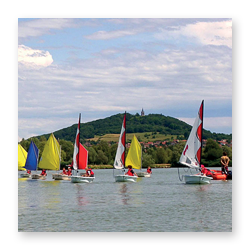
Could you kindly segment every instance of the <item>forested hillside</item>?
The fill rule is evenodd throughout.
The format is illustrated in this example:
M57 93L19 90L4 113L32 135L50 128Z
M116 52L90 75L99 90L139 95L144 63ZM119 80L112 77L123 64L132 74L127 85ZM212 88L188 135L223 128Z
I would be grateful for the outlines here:
M139 114L133 115L127 113L126 119L127 125L126 132L129 133L156 132L167 135L175 135L179 136L183 135L183 139L187 139L191 129L191 126L182 121L175 118L158 114L151 114L144 116L140 116ZM101 136L107 134L120 134L122 121L124 114L117 114L106 118L81 124L81 139L86 139L93 138L96 136ZM77 123L71 126L54 132L55 137L69 141L74 142L76 133ZM210 138L215 140L219 140L223 139L232 140L232 135L212 133L209 131L204 129L203 134L203 139L207 139ZM49 136L49 134L44 134L46 140Z

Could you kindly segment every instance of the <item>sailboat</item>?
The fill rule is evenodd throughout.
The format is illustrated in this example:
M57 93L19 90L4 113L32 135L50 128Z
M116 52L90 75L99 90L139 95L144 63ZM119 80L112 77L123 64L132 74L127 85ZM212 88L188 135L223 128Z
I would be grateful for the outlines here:
M25 171L26 169L24 168L26 161L27 157L27 153L25 149L20 145L22 144L18 144L18 171Z
M60 169L61 151L60 146L54 135L52 133L49 138L45 145L40 161L38 167L40 168L38 169L53 170L57 171ZM32 174L32 179L46 179L46 176L43 176L36 173L37 174Z
M131 165L133 169L142 169L142 149L141 145L135 135L134 134L128 153L125 162L126 162L126 166L127 168L130 164ZM146 172L139 172L137 173L138 177L150 177L151 175Z
M73 161L73 168L77 173L76 175L72 175L71 178L71 182L74 183L90 183L94 181L95 177L81 176L78 175L78 170L81 169L86 169L87 167L88 156L88 152L80 142L80 127L81 113L79 116L79 121L77 129L75 142L74 146Z
M188 167L191 171L191 169L195 169L201 171L201 166L202 144L203 121L204 100L203 100L199 109L199 111L191 131L188 139L179 160L179 163L183 165ZM205 175L200 172L200 173L196 174L184 175L184 180L186 184L209 184L212 178Z
M118 182L136 182L137 178L138 178L137 176L133 176L125 175L125 150L126 132L126 112L125 112L123 121L120 135L116 154L114 164L113 175L115 170L115 169L120 170L121 170L122 173L118 175L114 175L115 181Z
M71 180L71 176L70 176L67 174L58 173L54 173L53 175L52 173L52 179L57 180L65 180L70 181Z
M24 168L31 171L37 170L38 160L39 150L33 141L31 141L28 152L27 157L27 159ZM27 178L31 177L31 174L27 173L24 173L20 175L23 178Z

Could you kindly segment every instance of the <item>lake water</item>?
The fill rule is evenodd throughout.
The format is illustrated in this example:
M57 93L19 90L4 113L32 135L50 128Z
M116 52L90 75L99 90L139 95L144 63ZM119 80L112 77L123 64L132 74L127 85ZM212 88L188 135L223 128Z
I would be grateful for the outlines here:
M169 169L154 169L151 178L138 178L137 183L118 183L114 181L113 174L113 170L107 169L94 170L96 178L93 183L88 183L74 184L69 181L53 181L50 170L46 180L18 179L18 232L25 232L138 232L232 232L232 180L226 181L218 181L212 180L210 185L187 185L180 182L178 175L178 169ZM180 169L180 172L184 174L184 170Z

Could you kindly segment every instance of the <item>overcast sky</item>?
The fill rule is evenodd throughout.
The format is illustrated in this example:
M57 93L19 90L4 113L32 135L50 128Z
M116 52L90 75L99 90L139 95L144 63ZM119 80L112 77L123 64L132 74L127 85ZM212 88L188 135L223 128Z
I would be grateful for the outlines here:
M164 18L100 19L24 19L20 18L18 23L18 138L28 138L32 136L51 132L69 126L78 122L78 114L82 113L82 122L92 121L126 111L132 114L139 113L143 107L146 115L150 113L158 113L183 120L192 125L197 114L201 101L205 99L204 122L204 128L213 132L232 133L232 19L172 19Z

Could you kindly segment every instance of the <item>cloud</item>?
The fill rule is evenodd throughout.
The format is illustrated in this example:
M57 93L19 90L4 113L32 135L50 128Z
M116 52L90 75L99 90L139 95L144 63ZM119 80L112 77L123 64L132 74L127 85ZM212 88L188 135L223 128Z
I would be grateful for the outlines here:
M85 36L85 38L95 40L104 40L115 39L121 37L130 36L145 33L147 34L147 39L152 36L157 39L167 41L171 41L179 43L185 40L187 43L188 39L191 44L195 42L205 45L224 45L232 48L232 19L191 19L193 18L186 19L156 18L147 19L141 18L132 18L130 19L108 19L106 22L118 25L118 27L123 27L122 29L110 30L106 31L104 30L98 31L90 35Z
M180 41L184 39L189 39L190 42L194 43L195 41L200 43L204 45L218 45L216 46L223 45L227 46L232 49L232 23L231 19L226 21L204 22L198 22L181 26L172 26L172 30L168 29L161 28L161 32L157 33L155 36L157 39L164 40L171 38Z
M18 62L19 62L27 66L31 66L31 67L35 66L46 67L52 64L53 60L52 56L48 51L36 50L35 50L24 45L19 45L18 48Z
M99 53L95 58L73 61L68 66L62 65L54 65L32 70L19 69L19 111L24 117L26 112L33 115L39 114L43 116L57 116L74 112L78 113L78 110L87 111L106 111L111 110L115 112L119 112L123 110L131 111L137 109L139 105L152 110L157 108L170 107L185 100L182 99L194 101L204 98L207 100L231 100L232 93L231 78L232 75L230 61L226 49L216 49L210 46L209 48L189 51L185 50L172 51L168 50L150 55L140 50L117 50L112 53L117 53L121 56L110 58L110 53ZM32 96L39 96L38 100Z
M120 37L134 35L138 33L138 30L118 30L116 31L99 31L93 34L86 36L85 37L85 38L95 40L105 40L118 38Z
M139 112L142 107L151 113L162 113L166 115L183 117L190 108L198 106L202 99L209 101L208 110L209 116L230 116L229 112L224 113L225 109L230 109L232 97L232 51L230 45L230 22L217 20L210 22L192 19L188 20L169 19L114 19L112 28L117 28L109 31L100 31L98 25L83 34L96 30L86 38L105 40L92 42L85 40L84 49L94 51L84 58L78 57L69 57L57 65L53 61L52 52L30 48L23 45L19 45L19 67L18 71L19 83L18 93L19 130L19 136L24 137L29 135L47 133L76 123L78 114L81 112L87 121L126 111L133 113ZM51 32L52 29L60 29L69 25L76 25L67 20L49 23L41 20L42 25L39 33ZM132 39L124 39L121 44L110 39L131 35ZM27 38L28 34L23 29L21 36ZM112 20L102 19L98 22L112 22ZM34 31L38 24L30 21L33 25ZM186 41L193 42L192 46L186 45ZM141 32L149 32L139 36L134 36ZM217 110L223 110L221 114L216 115ZM172 37L174 46L169 46ZM215 36L210 30L215 28ZM146 44L144 37L151 43ZM176 46L179 41L182 46ZM32 126L31 119L35 121ZM226 30L226 22L229 28ZM120 30L117 25L121 25Z
M71 27L75 27L77 25L75 21L75 19L52 18L43 18L41 19L31 19L28 21L22 21L22 19L19 19L18 28L18 35L19 39L22 39L31 37L35 37L50 33L54 30L62 29Z

